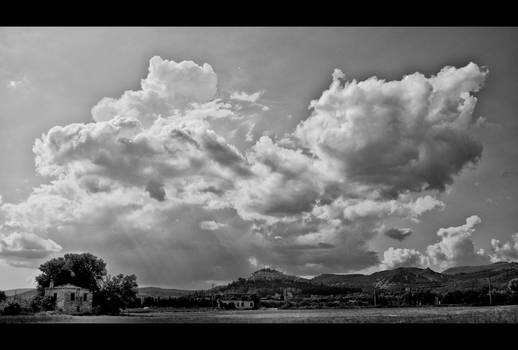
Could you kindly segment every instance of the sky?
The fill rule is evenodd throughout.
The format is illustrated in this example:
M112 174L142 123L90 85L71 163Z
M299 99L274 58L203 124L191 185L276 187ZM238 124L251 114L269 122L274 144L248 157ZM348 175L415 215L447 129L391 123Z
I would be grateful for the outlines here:
M518 221L515 214L518 197L518 117L517 82L518 36L517 28L368 28L268 28L204 28L0 27L0 289L33 287L40 263L67 253L89 252L106 260L109 273L136 273L139 284L176 288L205 288L246 276L265 265L300 277L325 273L366 273L403 266L428 267L438 271L454 266L518 260Z

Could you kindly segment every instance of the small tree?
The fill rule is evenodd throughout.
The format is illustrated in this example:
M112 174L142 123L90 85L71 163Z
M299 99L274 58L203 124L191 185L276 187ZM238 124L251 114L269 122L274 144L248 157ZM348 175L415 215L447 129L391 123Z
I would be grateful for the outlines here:
M4 291L0 291L0 303L1 303L6 300L6 295Z

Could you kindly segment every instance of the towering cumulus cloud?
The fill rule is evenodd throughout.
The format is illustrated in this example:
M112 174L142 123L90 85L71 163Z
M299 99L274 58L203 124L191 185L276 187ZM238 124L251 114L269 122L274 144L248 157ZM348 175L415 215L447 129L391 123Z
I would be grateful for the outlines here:
M391 247L384 252L384 258L381 264L382 267L398 267L402 266L431 267L438 269L443 269L454 266L471 265L480 265L500 261L518 261L518 233L512 236L514 242L501 243L499 240L491 239L491 253L487 253L484 249L477 249L474 244L472 237L478 225L482 222L481 217L474 215L467 218L464 225L441 228L437 231L437 236L441 239L437 242L428 246L424 253L411 249Z
M21 258L44 257L59 251L89 251L101 255L116 269L134 271L143 283L166 283L182 286L206 281L230 279L249 272L258 266L275 266L292 273L305 274L352 271L380 264L378 253L369 248L369 241L386 228L386 219L419 221L424 212L445 208L439 195L467 165L477 163L483 146L471 137L476 99L473 95L482 87L488 72L472 63L461 68L445 67L437 75L428 78L417 72L396 82L372 78L362 81L343 82L344 74L336 69L329 88L310 104L311 114L280 140L264 135L254 142L250 131L261 112L269 109L261 100L264 91L252 95L234 93L227 99L217 98L218 79L211 66L187 61L180 62L154 57L149 61L149 72L138 91L126 91L118 98L104 98L91 109L94 122L54 127L37 140L33 147L37 172L50 178L50 182L35 189L26 200L16 204L2 203L0 213L2 236L0 258L18 264ZM381 263L389 267L412 264L460 262L475 254L466 242L476 223L471 219L457 231L451 228L440 231L441 242L429 248L427 258L412 250L388 250ZM393 229L385 233L401 241L411 233L411 229ZM510 250L495 242L499 255Z
M217 76L209 64L200 66L191 61L184 61L180 63L165 60L155 55L149 62L149 72L147 77L141 81L141 91L126 91L119 99L105 98L92 108L92 115L95 121L107 121L116 116L134 117L140 120L143 124L148 125L159 116L167 116L172 113L174 108L185 108L189 102L208 102L214 98L217 88Z
M513 261L518 262L518 233L512 234L512 241L508 241L503 243L496 239L492 239L491 242L492 249L494 253L491 257L492 261L502 261L500 260L509 261Z
M341 169L346 180L362 183L378 189L386 196L392 197L404 191L420 191L425 188L442 190L453 181L453 177L467 164L476 162L481 157L482 145L470 137L469 128L474 122L472 113L477 100L470 94L480 89L488 73L472 63L460 69L446 67L436 76L428 78L418 73L406 76L402 80L387 82L374 77L360 82L354 81L341 84L344 75L340 70L335 70L330 88L317 100L312 102L313 115L297 127L296 135L303 145L307 146L315 155Z
M485 256L483 251L476 251L473 242L471 238L476 226L481 223L481 218L475 215L466 218L466 224L457 227L441 228L437 233L441 240L438 243L428 246L427 252L434 264L443 267L465 265L478 265L489 262L489 259Z

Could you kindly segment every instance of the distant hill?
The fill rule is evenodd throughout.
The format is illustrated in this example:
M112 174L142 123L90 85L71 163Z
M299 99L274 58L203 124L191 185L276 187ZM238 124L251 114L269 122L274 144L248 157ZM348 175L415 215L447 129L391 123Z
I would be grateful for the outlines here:
M288 275L274 269L269 268L265 268L257 271L252 274L247 280L260 281L268 281L281 280L298 281L296 280L303 281L307 280L296 276Z
M503 288L512 278L518 278L518 263L499 262L494 264L479 266L464 266L451 268L446 270L441 273L429 269L409 268L404 267L391 270L380 271L369 275L354 274L348 275L326 274L311 279L328 285L354 287L365 289L372 289L375 283L380 289L400 289L407 288L427 290L445 291L458 289L459 290L483 288L488 285L488 279L489 277L494 288Z
M502 262L483 266L471 266L451 268L441 273L428 268L424 269L412 267L404 267L376 272L369 275L359 274L323 274L310 279L288 275L273 269L260 269L247 278L241 278L225 286L220 286L213 289L214 292L223 293L254 293L264 296L268 296L282 294L284 289L303 295L316 294L324 295L348 293L356 291L371 292L375 288L392 291L401 291L409 288L415 291L426 291L445 292L455 290L463 290L487 288L489 277L494 288L505 288L509 280L518 277L518 263L511 263Z
M455 283L454 287L457 289L475 289L481 286L488 286L489 281L494 288L504 288L510 279L518 278L518 263L505 262L492 263L494 264L475 266L468 266L456 267L445 270L442 274L451 276Z
M325 274L314 277L311 281L322 283L326 285L355 288L360 288L366 290L372 289L375 284L377 288L388 289L399 289L409 287L417 289L428 289L442 285L450 280L450 277L434 271L430 269L410 268L401 267L391 270L380 271L369 275L357 274L342 275L332 274Z
M278 297L283 294L285 289L291 293L307 295L316 294L320 295L325 294L337 294L355 292L354 288L350 288L346 286L339 286L327 285L304 278L285 274L279 271L270 268L266 268L257 271L247 278L241 278L224 286L215 287L212 292L227 294L240 293L256 294L262 297L270 297L274 296Z
M357 274L323 274L315 277L310 280L315 283L319 283L330 286L336 286L356 288L364 288L369 287L373 284L375 280L369 275Z
M37 294L37 289L24 288L22 289L11 290L7 290L5 291L7 298L6 302L16 302L24 307L28 307L29 306L31 301Z
M518 263L508 262L499 262L487 265L469 266L465 266L453 267L443 271L442 274L453 275L464 273L465 274L472 273L489 272L493 272L509 270L518 269Z
M395 289L410 288L423 290L446 286L451 281L450 277L434 271L428 268L424 269L416 268L401 268L377 272L370 275L370 277L379 281L378 287L385 289Z
M361 292L367 292L371 293L375 286L379 289L391 291L400 291L409 288L415 291L432 291L442 293L455 290L470 290L487 288L490 282L493 288L504 288L511 279L518 278L518 263L499 262L493 264L478 266L463 266L450 268L440 273L427 268L404 267L376 272L368 275L360 274L323 274L310 279L289 275L273 269L267 268L256 271L246 278L241 278L226 285L216 287L202 292L229 294L240 293L257 294L262 297L279 297L286 290L295 295L334 295ZM198 291L152 287L142 287L138 289L138 297L178 297L200 292ZM36 295L36 289L24 289L16 289L18 299L28 300ZM14 294L15 290L6 290L6 295L11 299Z
M171 289L167 289L156 287L142 287L137 289L138 290L137 295L144 297L148 296L157 297L176 297L189 294L194 291L189 290ZM7 297L10 299L16 298L21 299L29 299L37 295L37 290L32 288L21 288L19 289L12 289L4 291Z
M36 289L32 288L22 288L18 289L14 289L6 290L4 291L7 297L12 296L16 294L18 295L22 294L26 292L32 291L36 291Z
M142 287L138 289L138 293L136 294L140 297L159 297L163 298L172 297L178 297L190 294L194 291L190 290L172 289L167 289L156 287Z

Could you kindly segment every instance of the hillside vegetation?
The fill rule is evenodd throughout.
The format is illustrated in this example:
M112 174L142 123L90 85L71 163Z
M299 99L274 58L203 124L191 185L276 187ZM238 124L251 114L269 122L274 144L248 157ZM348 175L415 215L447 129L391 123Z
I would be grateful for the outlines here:
M508 289L509 281L518 277L518 263L499 263L481 266L460 267L446 270L442 273L428 269L405 267L376 272L368 275L358 274L324 274L308 279L288 275L272 269L263 269L255 272L247 278L241 278L224 286L217 287L209 292L215 294L229 294L242 293L259 295L263 305L282 307L309 307L313 308L354 306L385 305L390 306L417 305L465 304L476 305L501 304L513 304L518 302L518 294ZM488 293L491 287L491 299Z

